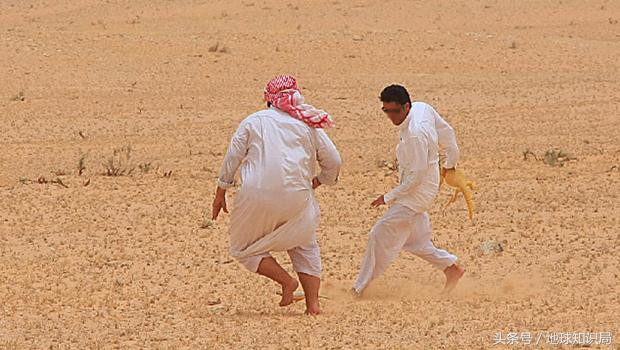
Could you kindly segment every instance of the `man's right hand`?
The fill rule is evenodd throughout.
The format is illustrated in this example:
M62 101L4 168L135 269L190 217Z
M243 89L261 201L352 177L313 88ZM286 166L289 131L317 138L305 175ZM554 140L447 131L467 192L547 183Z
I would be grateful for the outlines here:
M216 220L221 210L222 210L226 213L228 213L228 211L226 201L226 190L222 189L223 188L218 187L216 193L213 203L212 220Z
M442 166L440 169L440 173L443 177L448 171L455 170L455 167L447 168L446 168Z
M322 184L318 179L317 177L316 177L312 179L312 188L315 189L322 185Z

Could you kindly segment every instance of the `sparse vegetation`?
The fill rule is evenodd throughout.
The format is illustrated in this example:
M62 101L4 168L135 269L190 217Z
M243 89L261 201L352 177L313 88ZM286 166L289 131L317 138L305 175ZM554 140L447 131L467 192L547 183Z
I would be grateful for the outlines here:
M189 154L190 156L197 155L203 155L204 153L200 151L193 151L192 146L190 143L187 143L187 145L189 149Z
M51 173L57 176L63 176L67 175L66 171L59 169L60 170L51 171Z
M49 180L42 176L41 176L35 181L33 181L25 177L22 177L19 179L20 183L25 184L33 183L42 184L57 184L65 188L70 188L59 178L57 178L53 180Z
M551 149L546 151L543 157L543 163L552 166L564 166L565 163L571 160L577 159L572 157L565 152L561 150L555 149Z
M377 162L377 166L380 168L383 168L392 171L396 171L397 169L397 161L395 160L392 162L390 162L385 160L381 160Z
M142 173L145 174L150 172L151 169L152 171L152 163L150 162L146 162L148 163L143 163L138 166Z
M398 167L398 163L396 159L393 160L395 161L390 162L386 160L380 160L376 163L377 167L383 170L384 170L384 176L388 177L393 176L397 173Z
M23 101L25 100L25 96L23 91L20 91L18 94L14 95L11 99L11 101Z
M221 53L229 53L230 51L226 46L222 45L221 46L219 42L215 42L217 43L215 44L210 47L209 47L208 51L214 53L218 52Z
M577 158L571 156L566 152L562 150L558 149L550 149L546 151L542 157L539 157L533 152L527 149L523 153L523 159L524 161L528 160L528 157L531 156L537 161L542 160L543 163L552 166L562 167L568 162L572 160L576 160Z
M530 155L536 160L538 160L538 157L533 152L528 149L526 149L523 153L523 160L526 161Z
M86 169L85 163L86 161L86 155L84 154L80 156L78 163L78 176L80 176L83 174Z
M204 229L208 229L213 227L214 226L214 222L211 220L210 213L207 211L205 211L203 216L203 220L200 226L200 228Z
M486 255L494 253L500 253L504 251L504 249L501 243L496 241L496 240L491 239L489 240L483 241L480 246L480 249L482 253Z
M108 176L128 176L132 174L135 169L131 162L131 154L132 150L131 146L127 145L120 148L114 149L112 156L108 158L106 162L103 163L104 169L103 175Z

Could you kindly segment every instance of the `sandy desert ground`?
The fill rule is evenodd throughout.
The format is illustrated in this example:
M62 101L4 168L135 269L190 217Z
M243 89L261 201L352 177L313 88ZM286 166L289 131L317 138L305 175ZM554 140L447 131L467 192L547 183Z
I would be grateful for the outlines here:
M592 344L590 348L620 349L620 139L620 2L615 0L331 1L187 1L1 0L0 9L0 348L35 349L138 348L378 348L429 349L580 348L550 343L549 334L611 332L613 344ZM261 93L265 82L278 73L296 74L308 101L332 113L339 125L329 132L346 162L338 185L317 191L323 215L318 233L324 264L322 316L304 316L302 302L283 310L277 306L276 284L248 272L228 256L227 215L208 228L205 216L210 209L217 173L231 134L243 117L263 106ZM397 132L381 112L377 95L385 85L397 82L407 86L415 99L431 103L456 129L462 153L461 166L477 183L475 221L469 222L462 198L442 214L441 207L451 194L444 188L431 212L435 244L456 253L468 272L452 296L439 296L444 276L419 259L404 254L360 301L347 294L364 252L369 229L385 209L371 209L369 203L398 181L386 164L393 161ZM113 157L120 170L135 168L129 175L105 176L105 164ZM554 165L543 159L548 150L560 150L569 155ZM515 345L493 344L510 332L520 334ZM501 244L503 252L483 251L489 241ZM527 333L540 344L525 345ZM289 268L287 256L276 254Z

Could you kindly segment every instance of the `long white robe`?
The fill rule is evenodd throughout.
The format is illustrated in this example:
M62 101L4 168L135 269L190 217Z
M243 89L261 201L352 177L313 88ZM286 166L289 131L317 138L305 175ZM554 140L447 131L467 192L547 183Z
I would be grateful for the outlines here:
M406 251L422 258L438 269L442 270L455 263L458 257L435 247L431 240L432 234L428 211L439 191L439 150L444 149L447 157L443 167L450 168L455 166L460 156L455 134L452 128L429 104L418 102L412 104L409 114L400 126L400 141L396 150L399 168L400 184L383 197L390 208L372 229L369 235L367 248L358 277L354 286L356 292L361 293L371 281L381 275L397 257L401 251Z
M240 166L241 186L237 193L231 215L230 238L230 254L251 271L256 272L260 261L272 251L288 251L295 271L317 276L321 273L320 253L316 238L316 229L319 223L320 211L311 188L317 162L321 170L317 177L322 184L331 185L336 183L341 165L341 158L335 146L323 129L312 129L302 122L273 107L250 115L241 124L233 136L220 171L218 185L225 189L233 187L235 173Z

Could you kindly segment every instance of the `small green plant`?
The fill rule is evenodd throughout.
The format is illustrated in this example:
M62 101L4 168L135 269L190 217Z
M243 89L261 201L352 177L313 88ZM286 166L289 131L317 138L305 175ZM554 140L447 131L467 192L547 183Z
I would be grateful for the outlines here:
M537 161L541 160L544 164L555 167L562 167L568 162L572 160L576 160L577 158L571 156L566 152L562 150L558 149L550 149L546 151L542 157L539 157L533 152L527 149L523 153L523 160L526 161L531 156Z
M11 101L23 101L25 100L25 96L23 91L20 91L18 94L14 95L11 99Z
M558 167L564 166L565 163L571 160L573 160L576 158L573 158L565 152L561 150L557 149L551 149L546 151L543 157L543 163L552 166L560 166Z
M143 163L138 165L139 168L143 174L149 173L152 169L152 163L150 162L146 162L148 163Z
M113 154L103 163L105 176L130 176L135 169L131 162L131 154L132 150L131 146L127 145L120 148L113 149Z

